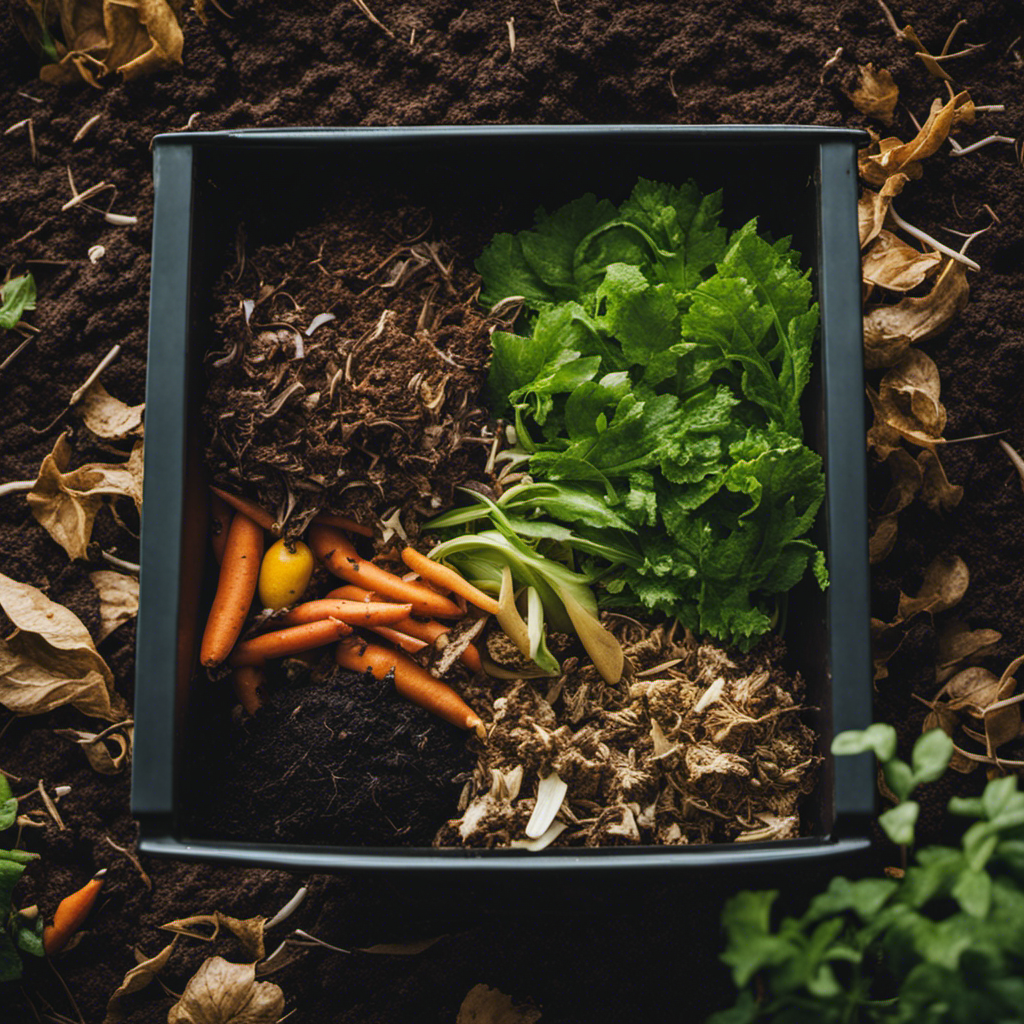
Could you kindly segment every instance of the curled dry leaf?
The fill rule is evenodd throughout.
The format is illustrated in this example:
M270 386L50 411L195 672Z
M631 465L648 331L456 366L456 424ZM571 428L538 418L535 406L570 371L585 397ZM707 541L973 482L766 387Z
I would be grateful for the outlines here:
M210 914L202 914L175 920L161 926L161 928L184 936L210 942L216 940L222 926L234 934L247 954L255 960L262 960L265 954L264 941L264 926L267 919L258 915L248 919L237 919L217 911ZM206 926L212 928L212 932L208 935L196 930Z
M34 517L71 558L85 558L95 518L106 496L126 496L132 498L137 509L141 508L143 475L143 446L141 441L136 443L127 462L120 464L90 463L69 472L71 450L65 433L58 439L51 454L44 458L36 481L27 498Z
M992 649L1002 638L1002 634L995 630L986 628L973 630L961 620L952 620L938 634L938 651L936 661L938 681L943 682L952 675L954 668L968 659L990 653Z
M139 583L138 578L109 570L98 570L89 574L90 579L97 591L100 601L101 626L97 640L100 642L121 625L137 615L139 604Z
M941 700L946 708L951 711L965 711L973 717L981 718L986 707L999 699L1000 681L991 671L979 666L973 666L965 669L951 677L938 693L936 700Z
M940 555L933 560L925 571L924 578L916 596L910 597L901 593L899 602L898 619L904 621L921 612L932 614L948 610L960 602L969 584L969 571L963 560L956 555Z
M943 259L938 252L923 253L904 242L889 231L883 230L878 233L874 243L862 259L862 279L866 283L892 291L906 292L920 285L930 273L938 267Z
M883 517L875 522L869 541L869 562L873 565L882 561L893 551L898 534L898 525L896 515Z
M81 622L70 610L46 597L40 590L0 574L0 605L17 630L9 639L0 639L0 704L19 715L44 713L69 703L84 713L113 722L127 718L127 707L115 690L112 671L97 651L89 634Z
M909 177L899 172L888 177L877 193L864 187L858 202L858 223L860 243L862 248L877 236L882 229L893 198L901 193Z
M18 22L26 36L48 57L56 56L56 63L43 64L39 78L56 85L82 81L99 88L98 78L118 71L126 80L181 65L183 37L178 18L181 0L23 0L16 0L21 10Z
M515 1006L510 997L483 984L478 984L472 988L465 998L460 1008L456 1024L536 1024L540 1019L540 1011L529 1007Z
M100 437L113 440L120 440L132 435L143 435L143 415L145 402L131 407L110 395L98 379L87 390L76 406L87 428L93 433Z
M872 646L873 670L873 680L878 681L888 677L888 662L900 648L905 638L906 634L898 618L894 623L886 623L879 619L871 618L870 623Z
M280 987L271 982L255 982L255 965L231 963L218 956L207 959L188 983L180 999L171 1009L168 1015L168 1024L277 1024L284 1011L284 996Z
M867 435L869 449L873 448L880 459L887 459L900 440L904 438L921 447L929 447L942 442L941 438L928 434L916 422L896 408L891 403L883 406L878 394L871 388L867 386L866 391L873 409L875 420Z
M911 344L932 338L946 328L967 303L969 291L964 264L949 259L925 296L905 298L893 305L876 306L868 311L864 317L865 366L870 369L892 366L905 354Z
M126 973L123 980L109 999L103 1024L120 1024L131 1019L122 1005L126 997L139 991L148 986L165 967L176 945L177 936L172 941L153 957L146 958L136 950L137 965Z
M905 422L913 425L914 430L920 430L935 437L940 437L946 425L946 412L940 400L941 385L937 366L932 359L919 350L910 350L899 363L888 371L882 379L879 390L881 404L887 411L891 411L890 422L899 430L898 418L902 416Z
M922 478L921 468L915 459L903 447L890 449L885 460L892 478L892 485L875 518L869 544L869 556L871 564L876 564L888 556L894 546L897 535L897 514L910 504L921 488Z
M950 483L936 451L926 449L920 453L917 460L922 472L921 498L929 508L937 512L948 512L958 505L963 496L963 487Z
M861 112L877 119L886 124L891 124L895 107L898 100L899 90L890 73L884 69L876 70L872 63L858 66L859 75L856 87L849 93L849 97L854 106Z
M121 773L130 761L133 736L133 726L127 723L121 730L105 731L103 734L69 728L54 730L55 734L79 744L92 768L101 774L114 775Z

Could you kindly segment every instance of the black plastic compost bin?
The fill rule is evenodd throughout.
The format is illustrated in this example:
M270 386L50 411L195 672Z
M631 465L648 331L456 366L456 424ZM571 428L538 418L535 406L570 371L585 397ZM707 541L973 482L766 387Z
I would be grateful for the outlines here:
M140 607L138 633L132 809L141 827L140 850L149 854L305 870L371 869L403 872L538 873L739 868L799 867L865 852L874 804L874 766L867 756L834 760L827 751L836 731L868 725L871 715L871 680L856 149L867 141L863 132L815 126L608 126L247 130L158 136L154 148L155 189ZM212 584L206 539L206 481L202 461L203 352L212 345L212 285L243 221L251 243L287 239L329 203L339 184L383 183L426 205L442 200L486 210L500 198L529 227L536 205L552 208L587 191L621 202L639 176L677 183L692 177L707 191L724 187L726 223L734 228L754 215L775 236L791 235L812 275L821 309L820 346L803 408L807 442L823 455L828 489L817 527L832 582L824 596L807 580L791 594L786 637L792 665L803 673L825 764L817 790L803 806L812 835L796 840L734 845L550 850L541 853L415 848L344 848L216 841L188 834L189 800L202 783L187 771L189 726L202 711L203 688L196 673L198 639Z

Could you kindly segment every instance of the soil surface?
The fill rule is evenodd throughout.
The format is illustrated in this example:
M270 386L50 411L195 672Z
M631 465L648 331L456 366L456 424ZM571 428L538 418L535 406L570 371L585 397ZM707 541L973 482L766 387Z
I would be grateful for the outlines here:
M905 140L943 89L894 35L875 0L694 0L690 3L523 0L478 3L420 0L373 6L394 37L373 26L352 2L225 0L231 20L209 6L208 26L186 8L184 70L100 90L42 85L33 55L6 16L0 23L0 92L7 128L31 117L35 152L25 124L0 137L0 267L32 270L38 282L37 337L0 375L0 482L32 478L63 425L72 427L75 462L111 459L110 446L92 442L73 413L51 423L115 341L123 347L102 378L110 393L131 404L143 401L152 198L150 142L156 132L302 124L359 125L489 122L864 123L845 96L858 62L889 68L902 91L894 129ZM59 807L66 826L33 830L25 845L44 854L20 883L16 899L51 914L59 900L103 865L111 869L103 895L79 944L55 961L86 1022L101 1022L107 998L135 961L133 949L152 955L168 940L158 925L188 914L219 910L237 917L272 914L304 883L310 894L290 923L345 949L443 934L447 936L418 957L381 956L302 948L273 978L285 991L292 1021L451 1024L468 989L482 981L541 1006L546 1024L699 1017L730 1000L726 971L717 961L720 900L751 880L741 875L618 885L590 878L562 887L540 894L483 883L472 895L421 880L414 895L391 879L339 878L145 860L145 878L111 842L130 850L136 830L128 811L129 779L95 775L79 750L52 729L84 721L68 711L0 726L0 766L20 777L14 791L69 785ZM948 332L922 346L940 366L950 439L1004 429L1009 443L1024 451L1022 284L1024 177L1013 146L1000 142L957 159L945 147L899 200L902 217L948 240L988 224L987 203L1001 221L971 245L982 272L971 275L971 303ZM941 517L916 504L901 514L896 550L873 573L875 615L887 619L936 554L958 553L969 566L972 581L956 615L1002 632L1002 645L985 663L998 670L1024 649L1019 599L1024 578L1024 500L1016 474L994 439L949 446L942 454L951 481L966 488L959 508ZM960 39L988 44L949 64L978 104L1007 104L960 133L963 144L993 133L1021 138L1024 16L1016 0L941 0L895 7L935 51L960 16L968 21ZM99 604L87 574L102 562L69 564L16 494L0 499L0 570L69 606L95 634ZM934 694L935 629L923 616L910 631L877 692L877 715L899 727L905 750L925 712L913 696ZM75 1016L49 966L34 962L23 984L2 993L5 1022L35 1021L25 995ZM228 936L216 942L180 941L164 977L177 992L210 952L243 958ZM113 226L83 204L66 211L69 167L79 190L102 181L116 186L112 210L139 218L133 226ZM103 510L93 537L108 552L137 561L137 524L122 507L123 528ZM99 645L131 703L135 627L127 623ZM935 837L947 792L980 787L981 773L944 779L925 793L924 839ZM131 999L131 1022L164 1021L171 999L153 986ZM822 881L804 872L792 888ZM76 131L100 115L78 142Z

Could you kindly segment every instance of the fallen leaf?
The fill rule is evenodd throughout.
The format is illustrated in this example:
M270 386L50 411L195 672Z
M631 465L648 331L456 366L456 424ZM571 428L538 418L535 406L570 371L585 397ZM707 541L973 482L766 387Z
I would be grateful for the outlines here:
M959 504L963 496L963 487L959 485L951 485L936 451L926 449L919 454L917 461L921 468L923 476L921 490L921 497L928 507L937 512L949 512Z
M880 165L879 161L888 154L904 146L900 139L892 137L875 141L858 151L858 173L863 180L875 186L882 186L891 174L900 173L912 180L917 180L922 176L923 170L920 163L910 163L899 169L887 173Z
M858 223L860 243L862 248L881 232L893 198L902 192L904 186L909 179L907 175L898 172L887 178L878 193L866 188L862 189L858 205Z
M922 475L919 463L902 447L892 451L885 461L890 472L892 483L890 489L879 510L880 515L889 516L898 513L910 504L920 489L922 481Z
M267 919L259 915L248 919L239 919L216 911L210 914L195 915L175 920L161 926L163 930L171 931L188 937L210 942L216 939L222 926L226 928L236 936L246 953L256 960L262 960L265 954L264 941L264 926ZM196 930L204 926L212 927L212 932L208 935Z
M903 356L911 344L932 338L946 328L967 303L969 288L964 265L958 261L948 260L928 293L919 297L907 297L895 304L876 306L866 313L863 320L865 352L865 365L870 369L891 366Z
M876 521L869 539L869 563L873 565L882 561L893 551L898 534L898 523L895 515L887 515Z
M986 750L989 756L994 756L998 748L1016 739L1021 733L1021 706L1019 702L1009 702L1017 688L1015 673L1024 661L1024 655L1015 659L1004 671L999 681L996 700L1003 703L1002 707L986 708L983 716Z
M87 428L93 433L102 438L120 440L132 435L143 435L143 415L145 403L134 406L129 406L110 395L98 379L87 390L76 406Z
M459 1010L456 1024L536 1024L540 1019L540 1011L527 1007L516 1007L510 997L483 984L478 984L472 988L465 998Z
M128 724L123 727L123 731L114 730L103 734L69 728L53 730L55 734L79 744L92 768L101 774L114 775L121 773L130 761L133 736L133 726Z
M926 433L916 421L909 417L891 403L883 405L877 393L871 388L867 386L866 391L874 412L875 422L868 432L868 446L874 447L880 459L886 459L893 450L892 438L902 438L922 447L929 448L942 442L942 438Z
M99 78L117 71L127 80L181 64L183 37L178 18L179 2L164 0L19 0L34 17L18 19L22 29L41 50L57 58L57 62L44 64L40 71L40 79L55 84L66 84L82 80L99 88Z
M425 939L404 943L383 943L368 947L357 947L360 952L372 954L404 956L415 956L430 948L446 936L440 935Z
M876 618L871 618L870 627L872 644L873 678L876 682L888 677L887 663L900 648L906 636L906 631L902 626L899 619L892 623L888 623Z
M85 558L95 518L106 496L126 496L132 498L138 510L142 507L143 447L141 440L136 443L127 462L120 464L90 463L68 472L71 451L66 434L58 438L52 453L44 458L36 481L27 498L34 517L71 558Z
M878 397L869 387L868 394L871 399L874 412L874 421L867 433L867 447L869 451L873 451L879 461L885 461L893 451L902 449L902 436L883 419L877 407Z
M90 579L97 591L100 601L101 625L97 641L100 642L121 625L137 615L139 604L139 582L136 577L108 570L98 570L89 574Z
M137 965L126 973L121 983L109 999L103 1024L120 1024L130 1019L127 1013L121 1006L126 996L136 993L149 985L166 965L176 945L177 936L168 945L153 957L139 959L141 955L136 949Z
M271 982L256 982L254 964L235 964L216 956L205 960L186 987L180 999L168 1013L167 1024L277 1024L284 1010L284 996L280 987Z
M934 77L946 81L952 81L950 76L920 40L912 26L908 24L902 30L903 37L915 47L915 56L919 58L927 70Z
M991 672L981 666L971 666L957 673L947 681L936 696L936 704L941 700L943 705L951 711L965 711L974 718L982 718L985 708L999 699L1000 679Z
M46 597L41 591L0 574L0 605L17 630L10 638L0 640L0 703L17 714L40 714L69 703L84 713L113 722L127 718L127 707L115 690L112 671L97 651L89 634L81 622L70 610Z
M933 614L953 608L963 597L969 583L969 570L959 555L940 555L931 562L925 571L924 578L916 596L910 597L901 592L899 602L898 619L904 621L921 612Z
M946 425L946 411L940 400L941 384L937 367L933 360L920 350L915 349L908 352L898 364L889 369L880 382L879 395L881 406L886 411L888 421L902 433L901 422L912 430L937 438L941 437Z
M876 70L872 63L859 66L859 76L857 86L849 94L852 103L860 112L873 117L887 124L892 122L894 109L898 100L899 90L890 73L884 69Z
M943 260L938 252L923 253L904 242L889 231L883 230L878 233L874 243L862 259L862 279L866 283L892 291L905 292L917 287Z

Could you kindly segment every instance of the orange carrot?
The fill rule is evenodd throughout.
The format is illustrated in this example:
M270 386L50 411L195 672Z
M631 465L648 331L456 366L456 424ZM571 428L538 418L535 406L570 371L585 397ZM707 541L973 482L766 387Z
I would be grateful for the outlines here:
M313 523L334 527L369 538L373 536L373 529L363 525L352 519L342 516L326 513L321 513L314 517Z
M298 605L278 620L281 625L288 626L316 621L327 618L335 618L350 625L388 625L408 616L412 608L411 604L401 604L330 599L320 599Z
M341 599L367 602L371 602L377 597L372 592L350 584L347 584L329 591L325 598L332 599Z
M405 655L386 647L347 639L338 645L336 658L339 665L352 671L370 671L375 678L383 680L389 671L393 671L397 691L410 700L450 723L464 729L475 729L482 739L487 735L480 717L458 696L454 690L439 681Z
M201 644L200 659L205 667L217 666L228 656L242 630L255 593L263 551L263 529L246 515L236 512L229 531L216 594L209 615Z
M360 557L348 539L335 528L314 524L308 531L308 540L314 552L331 572L347 581L372 591L379 596L412 605L413 611L423 615L457 619L462 614L457 605L421 584L406 582L389 572Z
M266 676L262 668L258 666L244 666L235 669L233 673L233 683L236 696L246 712L250 715L254 715L263 704L261 690L266 685Z
M261 666L266 659L285 657L326 645L352 632L351 627L337 619L327 618L266 633L238 644L232 653L229 662L233 667L248 666Z
M498 602L467 581L457 572L433 560L410 547L405 547L402 552L402 559L409 568L419 574L423 580L455 593L481 609L493 615L497 614L499 610Z
M262 528L271 532L277 537L281 532L280 526L277 522L275 517L254 502L237 496L211 485L210 490L237 511L245 515L256 523Z
M216 494L212 494L210 504L211 530L211 543L214 555L218 565L222 564L229 529L234 512L231 506Z
M103 886L106 868L97 872L86 885L63 899L58 906L54 916L53 924L44 927L43 940L44 950L48 956L53 956L60 952L85 921Z
M414 654L429 646L426 642L386 626L370 626L369 628L383 638L389 641L407 653Z

